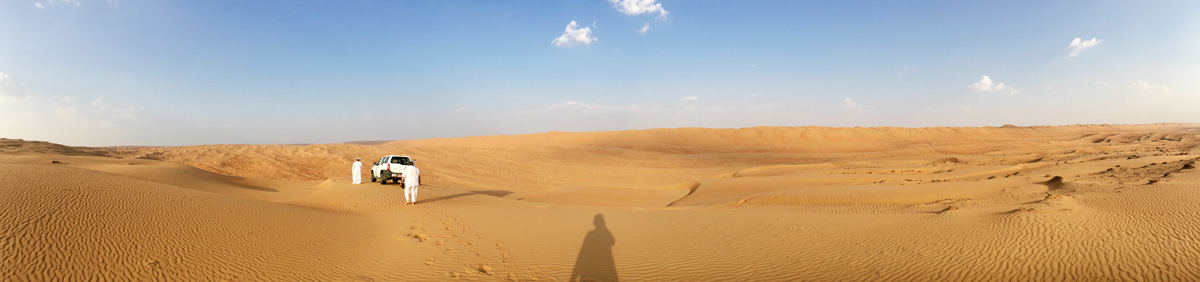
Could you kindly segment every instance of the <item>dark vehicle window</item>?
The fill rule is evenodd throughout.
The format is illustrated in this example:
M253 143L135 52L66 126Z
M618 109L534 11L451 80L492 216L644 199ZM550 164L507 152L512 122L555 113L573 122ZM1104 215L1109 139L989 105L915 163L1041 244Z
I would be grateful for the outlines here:
M391 161L391 163L404 164L406 163L402 160L405 160L405 158L392 158Z

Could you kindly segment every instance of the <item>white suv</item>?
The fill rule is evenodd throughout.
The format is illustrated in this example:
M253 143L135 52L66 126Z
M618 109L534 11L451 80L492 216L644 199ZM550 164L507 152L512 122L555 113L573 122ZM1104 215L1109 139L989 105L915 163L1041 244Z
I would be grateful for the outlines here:
M407 156L388 155L381 158L379 161L375 162L371 170L372 175L371 180L373 182L378 181L381 185L386 184L387 180L391 180L395 183L398 183L403 174L403 172L407 166L412 166L414 159Z

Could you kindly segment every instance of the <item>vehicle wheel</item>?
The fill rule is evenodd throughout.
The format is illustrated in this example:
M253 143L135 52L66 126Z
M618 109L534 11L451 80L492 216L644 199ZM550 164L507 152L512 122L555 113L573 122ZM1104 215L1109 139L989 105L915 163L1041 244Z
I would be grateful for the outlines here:
M371 181L372 182L376 182L377 180L377 178L373 175L375 174L372 174Z
M387 181L390 177L390 171L386 171L386 170L380 172L380 177L379 182L381 185L385 185Z

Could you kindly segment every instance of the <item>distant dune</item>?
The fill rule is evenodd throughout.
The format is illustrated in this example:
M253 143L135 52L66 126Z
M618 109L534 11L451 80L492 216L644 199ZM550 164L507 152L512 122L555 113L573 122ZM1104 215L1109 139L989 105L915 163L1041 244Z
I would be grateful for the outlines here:
M230 145L88 148L12 139L0 139L0 280L366 281L565 281L569 280L712 281L1185 280L1200 280L1200 169L1200 124L1156 124L957 128L877 128L761 127L737 129L691 128L579 133L557 132L522 135L304 145ZM419 204L405 207L399 185L350 184L350 164L358 156L369 169L372 161L390 153L415 157L424 177Z

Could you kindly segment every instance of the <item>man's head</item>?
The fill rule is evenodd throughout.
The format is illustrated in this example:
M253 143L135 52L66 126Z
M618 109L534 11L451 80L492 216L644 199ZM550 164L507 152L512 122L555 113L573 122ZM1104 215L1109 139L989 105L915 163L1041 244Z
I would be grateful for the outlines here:
M356 161L359 161L361 159L357 158L356 157Z

